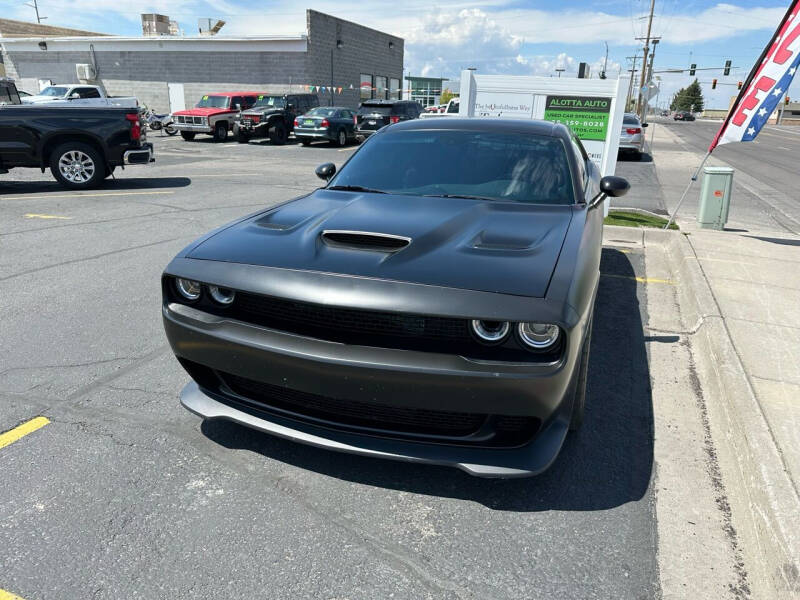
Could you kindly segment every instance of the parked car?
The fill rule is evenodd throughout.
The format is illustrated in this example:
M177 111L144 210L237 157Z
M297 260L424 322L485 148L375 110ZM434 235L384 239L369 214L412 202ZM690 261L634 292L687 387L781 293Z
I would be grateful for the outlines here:
M569 429L578 429L583 419L593 308L599 283L604 197L624 195L629 185L623 178L601 176L579 142L565 125L530 120L444 119L432 123L414 119L380 130L338 170L329 162L315 171L327 186L223 227L194 242L169 263L162 277L164 329L174 354L193 379L180 393L183 406L206 419L223 419L314 446L369 456L454 466L479 477L520 477L542 472L553 462Z
M17 105L21 104L20 92L17 89L13 79L2 77L0 77L0 106L11 105Z
M645 140L644 129L649 125L646 123L642 123L637 115L633 113L624 113L619 145L619 152L624 153L631 154L636 160L640 160L644 149Z
M241 109L247 109L253 106L261 92L225 92L203 95L194 108L173 113L173 125L180 133L184 140L189 141L193 140L198 133L212 135L215 142L222 142L226 140L229 132L233 129L236 117Z
M253 106L237 115L234 127L234 133L240 143L246 143L253 137L269 137L271 143L279 145L285 144L294 127L295 116L304 113L320 105L317 94L290 94L286 95L260 94Z
M397 100L379 100L369 100L362 103L356 115L356 134L362 138L366 138L385 126L391 124L418 118L423 111L422 106L415 101Z
M353 110L345 107L317 107L305 114L297 117L293 123L295 138L304 145L309 145L312 141L325 140L340 146L345 146L349 140L355 140L355 114Z
M677 111L673 117L674 120L691 121L695 121L695 116L691 112L687 111Z
M459 98L452 98L442 109L434 113L424 113L420 115L420 118L425 118L440 117L444 116L449 117L459 117L459 109L460 103Z
M79 84L59 84L46 87L37 94L22 97L22 104L47 104L53 106L105 106L128 107L138 107L139 103L137 97L125 97L107 96L103 88L95 85Z
M146 142L146 128L141 125L138 108L88 107L79 108L20 104L0 106L0 174L8 173L10 169L23 167L43 169L49 166L53 176L64 188L85 189L96 187L118 167L124 168L128 165L146 165L154 161L152 144ZM8 87L0 84L0 93Z

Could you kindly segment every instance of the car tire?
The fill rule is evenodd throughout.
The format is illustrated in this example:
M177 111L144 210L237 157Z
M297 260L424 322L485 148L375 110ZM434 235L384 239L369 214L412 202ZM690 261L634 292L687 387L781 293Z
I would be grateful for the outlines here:
M343 129L341 129L337 132L336 145L340 147L343 147L347 145L347 132Z
M311 142L311 140L310 139L302 138L298 138L298 139L303 146L309 146Z
M573 403L569 427L569 431L578 431L584 422L586 392L588 373L589 357L591 341L592 326L590 322L589 328L581 352L576 384L573 396Z
M270 143L274 145L284 145L288 138L288 133L286 128L283 123L277 123L269 128L269 135Z
M213 141L217 143L226 141L228 137L228 128L226 123L222 122L216 124L213 135Z
M186 141L190 141L194 140L195 136L195 132L183 131L180 132L182 138Z
M245 144L249 142L250 141L250 137L248 134L244 133L240 130L237 134L237 142L241 144Z
M78 190L89 189L99 186L108 171L105 161L101 153L92 146L79 142L66 142L56 147L51 153L49 163L51 172L55 179L65 188Z
M169 136L173 136L177 134L179 132L178 131L175 127L171 125L167 125L164 129L165 133Z

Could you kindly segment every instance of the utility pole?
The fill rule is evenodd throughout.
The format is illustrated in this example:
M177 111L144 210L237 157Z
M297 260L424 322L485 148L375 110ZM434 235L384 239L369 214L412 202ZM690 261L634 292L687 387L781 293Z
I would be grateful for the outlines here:
M631 100L632 92L633 81L635 76L636 70L636 63L638 59L638 54L631 57L626 57L627 60L632 60L633 62L632 68L628 70L631 74L631 77L629 81L629 85L626 97L625 112L627 112Z
M602 79L606 79L607 75L606 74L607 67L608 53L609 51L607 42L604 42L606 50L604 64L603 70L599 77Z
M654 70L653 69L655 54L657 45L661 38L652 38L653 49L650 58L650 62L648 72L648 79L642 83L642 87L646 86L652 78ZM649 97L642 102L642 113L641 118L644 123L647 119L647 114L649 106Z
M34 8L36 15L37 23L40 24L42 23L40 22L48 17L41 17L39 13L37 0L32 0L33 2L32 4L28 3L25 4L28 6Z
M642 100L641 87L644 86L647 81L647 63L651 34L652 24L654 13L655 0L651 0L647 31L647 35L645 41L642 69L642 80L637 104L637 108L641 111Z

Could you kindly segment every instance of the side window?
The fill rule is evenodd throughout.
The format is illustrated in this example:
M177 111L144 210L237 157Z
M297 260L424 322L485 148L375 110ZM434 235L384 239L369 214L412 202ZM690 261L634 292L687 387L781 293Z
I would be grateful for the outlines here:
M245 102L243 97L241 96L235 96L231 98L230 103L230 108L235 110L237 103L243 107L241 108L245 108Z
M73 93L78 93L81 98L101 98L99 91L95 88L76 88Z

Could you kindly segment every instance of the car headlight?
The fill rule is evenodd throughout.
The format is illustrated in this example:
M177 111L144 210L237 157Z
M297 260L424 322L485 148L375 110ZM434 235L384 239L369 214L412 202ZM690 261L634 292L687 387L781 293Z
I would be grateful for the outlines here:
M201 294L201 283L197 281L181 278L176 278L176 287L181 296L188 300L193 301L198 299Z
M544 323L527 322L525 323L520 323L517 328L517 332L520 339L523 344L533 349L540 350L546 349L554 345L559 338L560 334L560 329L557 325Z
M486 344L499 344L506 338L510 330L510 326L508 322L504 321L471 320L471 328L476 337L482 342Z
M223 305L230 305L233 301L235 297L235 291L231 289L211 285L209 288L209 292L212 298L217 302Z

